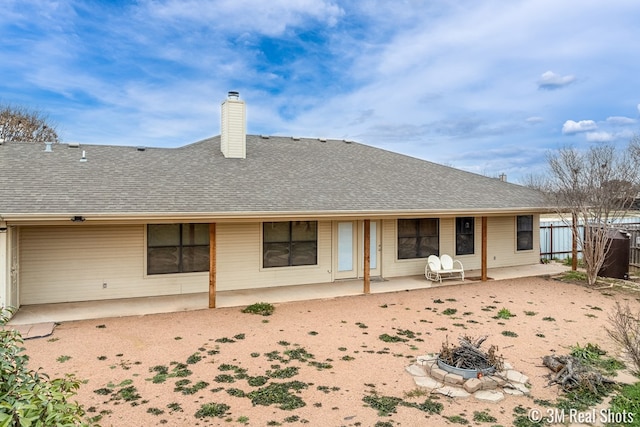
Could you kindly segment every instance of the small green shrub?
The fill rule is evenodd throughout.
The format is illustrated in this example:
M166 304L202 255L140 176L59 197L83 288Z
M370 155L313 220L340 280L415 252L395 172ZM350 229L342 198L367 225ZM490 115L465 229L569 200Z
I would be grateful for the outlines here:
M512 331L509 331L507 330L502 332L502 335L509 337L518 337L518 334Z
M457 309L453 308L448 308L444 310L443 311L442 313L446 315L453 315L457 313Z
M242 313L257 314L257 315L268 316L272 315L275 309L275 308L272 304L264 302L259 302L248 306L242 310Z
M0 414L0 425L6 426L57 425L63 426L70 425L81 425L85 411L82 406L71 400L82 383L72 375L67 375L63 378L50 379L41 373L28 368L28 356L24 354L23 339L19 332L12 329L4 328L12 313L10 309L0 308L0 395L2 400Z
M217 403L213 402L211 403L207 403L202 405L200 409L195 413L195 418L216 417L223 418L227 413L230 408L230 406L223 403Z
M503 307L503 308L499 310L496 316L496 318L503 319L511 319L509 318L516 316L508 309Z

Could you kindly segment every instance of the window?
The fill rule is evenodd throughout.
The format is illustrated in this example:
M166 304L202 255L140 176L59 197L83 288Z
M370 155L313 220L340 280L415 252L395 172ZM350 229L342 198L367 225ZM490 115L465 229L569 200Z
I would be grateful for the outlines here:
M533 215L525 215L523 216L517 216L517 251L529 250L533 249Z
M309 265L317 265L317 221L293 221L291 222L263 222L263 268Z
M458 217L456 220L456 255L468 255L474 253L474 236L475 230L473 217Z
M404 259L425 258L431 255L439 255L439 220L434 218L429 219L398 219L398 259Z
M147 275L161 274L195 272L209 271L209 224L148 224L147 229Z

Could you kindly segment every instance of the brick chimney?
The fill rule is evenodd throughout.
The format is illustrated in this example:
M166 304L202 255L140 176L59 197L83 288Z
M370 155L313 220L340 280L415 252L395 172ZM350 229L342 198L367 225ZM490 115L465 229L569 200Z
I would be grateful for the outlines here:
M221 151L225 158L246 158L246 109L244 101L239 99L239 92L234 91L230 91L226 100L222 103L221 120Z

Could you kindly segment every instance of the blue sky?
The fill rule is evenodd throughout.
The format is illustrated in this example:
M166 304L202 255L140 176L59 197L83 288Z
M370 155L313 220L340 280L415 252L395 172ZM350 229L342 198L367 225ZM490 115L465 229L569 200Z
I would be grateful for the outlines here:
M220 133L220 105L229 90L236 90L247 104L248 133L348 139L489 176L505 173L513 183L545 169L547 153L564 146L584 147L605 142L623 147L640 130L640 3L636 0L581 0L439 1L219 0L81 0L3 0L0 10L0 103L30 107L46 113L56 123L63 142L176 147Z

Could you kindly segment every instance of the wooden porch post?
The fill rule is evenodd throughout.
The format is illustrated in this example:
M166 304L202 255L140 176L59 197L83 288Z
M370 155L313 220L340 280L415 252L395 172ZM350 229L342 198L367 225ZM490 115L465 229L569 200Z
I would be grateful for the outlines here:
M482 220L481 231L482 235L481 252L481 281L488 281L487 270L487 217L482 216Z
M364 271L363 284L364 288L363 292L366 294L370 294L370 220L366 219L364 221Z
M209 308L215 308L216 306L216 239L216 223L209 223L209 242L210 250L209 257L210 255L209 276Z

